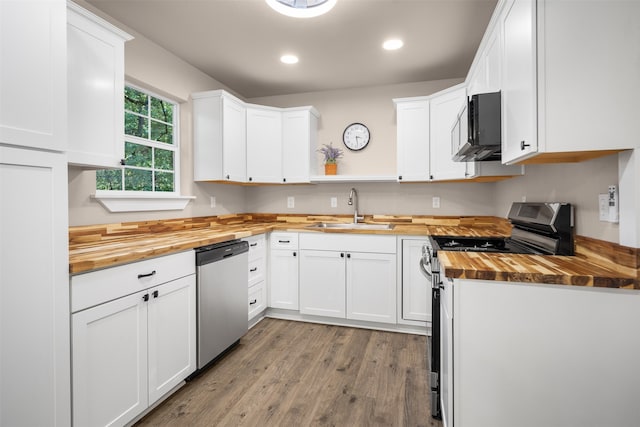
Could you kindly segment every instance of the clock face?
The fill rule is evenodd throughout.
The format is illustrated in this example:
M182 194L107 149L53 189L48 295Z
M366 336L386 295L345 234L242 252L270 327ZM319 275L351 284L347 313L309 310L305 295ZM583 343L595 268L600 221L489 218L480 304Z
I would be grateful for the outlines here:
M368 128L364 125L360 123L354 123L347 126L343 134L343 142L348 149L355 151L361 150L366 147L370 140L370 133Z

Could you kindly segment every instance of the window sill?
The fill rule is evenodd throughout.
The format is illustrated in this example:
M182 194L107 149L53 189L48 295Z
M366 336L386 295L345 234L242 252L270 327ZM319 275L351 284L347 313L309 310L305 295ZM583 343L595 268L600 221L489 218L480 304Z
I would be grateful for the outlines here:
M107 192L96 192L96 194L91 196L106 208L110 212L160 211L171 210L183 210L190 201L195 199L195 196L179 196L171 194L123 194L121 193L111 194Z

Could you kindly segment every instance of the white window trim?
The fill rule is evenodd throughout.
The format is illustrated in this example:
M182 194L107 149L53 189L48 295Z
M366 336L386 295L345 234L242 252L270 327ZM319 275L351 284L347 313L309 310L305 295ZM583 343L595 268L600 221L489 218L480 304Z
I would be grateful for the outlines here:
M174 116L174 142L175 152L179 160L174 163L174 192L136 191L127 191L97 190L91 197L96 200L110 212L127 212L150 211L177 210L183 210L191 200L195 200L196 196L182 196L180 193L180 169L181 165L180 146L181 142L180 137L180 105L178 101L159 95L149 89L133 84L125 81L125 85L144 92L154 97L171 103L175 105ZM124 139L129 136L123 135Z

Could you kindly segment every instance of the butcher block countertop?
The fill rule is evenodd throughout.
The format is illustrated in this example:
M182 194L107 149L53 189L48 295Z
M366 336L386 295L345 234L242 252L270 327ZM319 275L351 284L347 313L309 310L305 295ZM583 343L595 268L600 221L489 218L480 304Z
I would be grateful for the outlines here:
M320 222L352 222L352 216L344 215L333 216L311 215L242 214L222 216L70 227L69 232L69 270L72 275L178 252L225 241L243 238L276 230L301 232L425 236L432 235L510 236L511 226L505 219L493 217L388 216L384 215L365 216L364 223L392 223L396 226L392 230L310 229L305 227ZM442 255L441 263L448 277L459 278L564 284L568 285L636 288L635 268L612 268L600 267L587 260L577 257L486 254L482 253L456 253L450 252Z

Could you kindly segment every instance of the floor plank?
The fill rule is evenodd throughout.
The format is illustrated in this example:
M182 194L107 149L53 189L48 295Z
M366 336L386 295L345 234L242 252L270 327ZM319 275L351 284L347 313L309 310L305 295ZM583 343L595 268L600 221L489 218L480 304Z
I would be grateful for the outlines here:
M135 426L402 426L424 426L441 427L441 423L431 418L428 397L425 336L413 335L273 319L264 319L244 336L237 347L207 370L187 384L139 422Z

